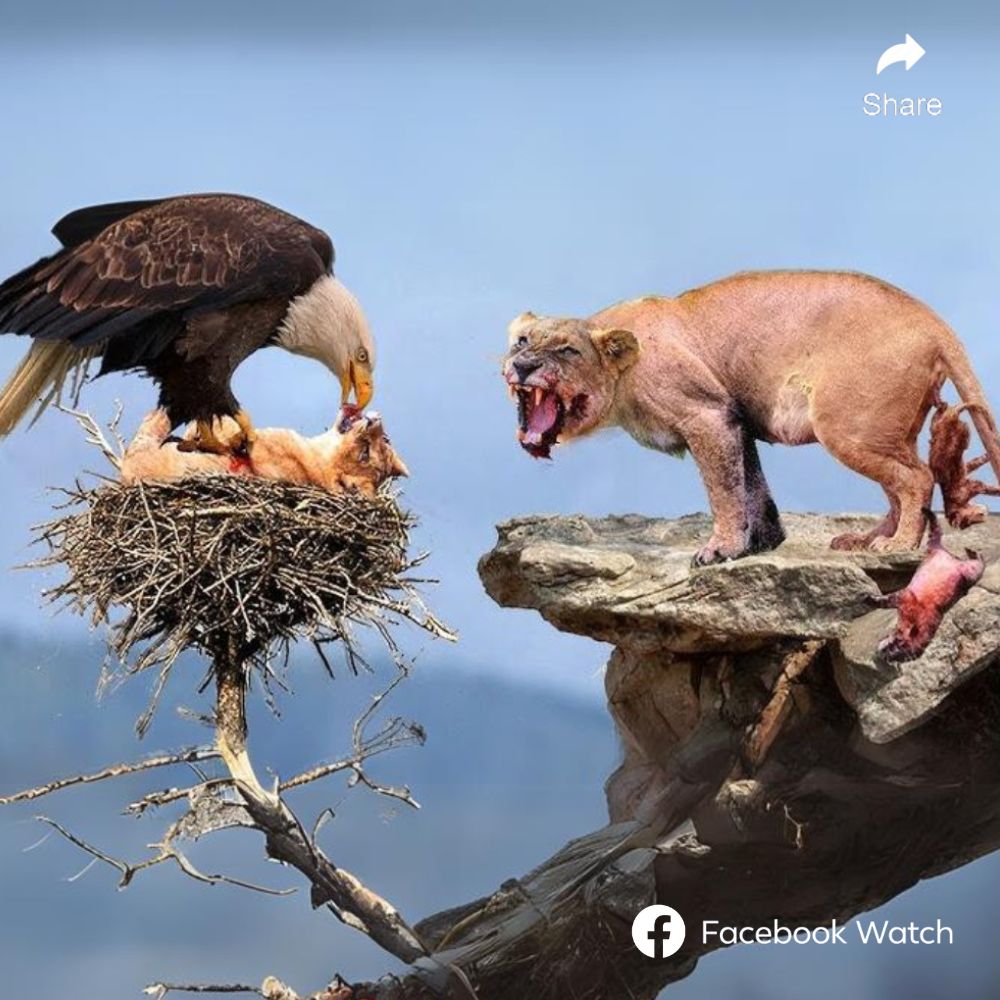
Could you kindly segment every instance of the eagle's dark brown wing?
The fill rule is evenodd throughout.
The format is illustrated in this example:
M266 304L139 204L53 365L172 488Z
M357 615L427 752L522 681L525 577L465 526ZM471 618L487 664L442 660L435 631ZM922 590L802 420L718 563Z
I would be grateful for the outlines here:
M68 213L53 226L52 233L64 247L71 248L95 237L106 228L139 211L153 206L169 199L165 198L156 199L110 203L82 208Z
M295 217L258 200L232 195L193 195L162 200L140 207L73 245L10 278L0 288L0 332L14 332L45 340L63 340L80 347L127 339L131 332L143 338L154 318L169 315L180 320L200 312L263 299L294 298L332 267L333 249L328 235ZM118 206L98 206L70 214L55 227L71 242L93 231L102 221L137 203ZM138 362L145 353L137 343L132 353ZM179 334L184 322L176 323Z

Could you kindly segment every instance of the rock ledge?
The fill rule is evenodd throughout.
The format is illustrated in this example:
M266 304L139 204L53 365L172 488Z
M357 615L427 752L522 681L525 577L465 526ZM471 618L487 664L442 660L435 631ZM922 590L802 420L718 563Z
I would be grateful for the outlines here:
M709 534L710 522L704 514L666 520L630 515L591 519L580 516L524 516L499 525L497 546L480 560L480 574L489 595L501 605L535 609L557 628L614 644L622 654L744 652L780 640L825 639L834 643L835 676L843 697L856 712L864 736L875 742L887 742L911 730L934 712L955 688L995 659L1000 651L1000 562L1000 515L971 530L946 534L946 546L978 549L990 564L980 584L950 612L933 643L919 660L895 667L875 661L876 644L891 629L895 612L869 610L868 596L903 585L919 562L920 554L843 553L830 550L829 539L838 532L869 529L874 518L849 515L784 514L788 539L777 551L696 570L689 563L698 542Z

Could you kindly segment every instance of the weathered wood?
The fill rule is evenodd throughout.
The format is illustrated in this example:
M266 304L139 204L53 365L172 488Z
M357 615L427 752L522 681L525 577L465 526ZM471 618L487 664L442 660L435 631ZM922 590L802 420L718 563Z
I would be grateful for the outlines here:
M926 675L940 687L881 710L913 714L894 739L877 744L865 732L876 716L856 714L842 643L860 643L855 619L868 614L865 595L902 583L918 557L829 553L822 538L864 519L791 517L791 541L777 553L692 573L686 565L701 521L660 522L634 518L528 518L501 527L499 545L480 562L487 589L501 604L533 607L556 626L615 643L606 681L610 708L622 736L626 758L607 786L614 824L573 841L542 865L488 897L429 917L415 927L440 964L465 975L434 983L426 971L355 987L354 998L425 1000L439 996L502 1000L653 1000L664 986L690 973L699 958L719 945L701 940L702 920L738 926L814 926L873 908L924 878L960 865L1000 846L1000 634L974 630L975 663L950 672L940 666ZM682 950L665 962L644 958L631 943L631 920L643 904L666 902L684 915L689 935ZM1000 520L992 518L970 544L1000 554ZM995 598L990 574L972 594L970 606ZM879 681L864 678L865 698L878 698Z
M366 934L386 951L408 964L428 953L414 932L391 904L369 889L349 872L331 862L282 799L277 789L271 792L262 786L253 770L246 744L247 727L245 709L246 665L232 645L217 654L214 665L216 685L216 732L218 749L249 816L255 825L265 836L267 853L270 858L292 866L305 876L311 885L311 902L314 907L328 906L343 922Z

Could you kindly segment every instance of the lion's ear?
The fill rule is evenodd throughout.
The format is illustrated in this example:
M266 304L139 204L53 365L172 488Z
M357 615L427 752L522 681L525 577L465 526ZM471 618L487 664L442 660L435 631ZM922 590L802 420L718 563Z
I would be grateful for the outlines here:
M594 331L591 335L592 342L600 354L622 372L636 362L640 349L637 339L631 331L624 329L613 328Z
M525 330L537 322L538 317L533 312L524 312L515 318L508 326L508 333L511 340L515 339Z

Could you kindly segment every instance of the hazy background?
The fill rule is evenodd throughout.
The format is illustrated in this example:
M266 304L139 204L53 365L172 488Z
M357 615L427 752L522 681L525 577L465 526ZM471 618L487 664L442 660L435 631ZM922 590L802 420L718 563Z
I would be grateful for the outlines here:
M997 312L998 11L991 3L862 3L477 3L368 0L363 3L3 4L0 8L0 273L7 274L54 248L47 229L64 212L87 203L204 190L254 193L327 228L337 246L338 274L361 297L380 342L376 403L413 473L405 498L422 519L418 542L433 551L434 607L463 633L459 647L424 649L406 706L430 725L431 746L402 755L397 765L427 808L373 828L359 792L329 834L333 848L414 916L491 889L602 817L600 786L617 753L599 702L605 648L555 632L531 613L499 610L481 593L474 560L493 543L495 521L528 511L682 513L705 506L696 470L611 435L558 451L554 463L531 462L515 445L513 412L496 372L509 318L523 310L585 314L622 297L679 291L736 270L757 267L843 267L875 272L934 305L964 338L990 398L1000 403L1000 342ZM162 870L117 896L106 870L66 885L80 859L53 843L21 856L38 835L27 810L0 814L0 949L9 988L45 996L86 983L109 1000L130 997L151 977L242 979L283 972L305 991L336 970L360 976L387 968L384 958L309 909L304 898L248 900L234 890L191 887ZM924 995L985 996L1000 966L993 943L995 862L988 860L907 893L889 909L901 921L939 915L956 928L954 948L740 949L709 958L671 997L760 997ZM96 709L91 698L101 651L81 622L39 609L39 575L5 570L0 580L3 789L135 753L129 728L145 697L141 682ZM27 526L47 516L52 487L99 463L68 417L49 413L31 434L18 433L0 448L5 510L0 527L0 567L29 559ZM322 686L306 659L280 724L261 720L261 748L283 772L341 750L344 724L367 682ZM315 364L264 351L241 370L236 390L258 422L318 431L334 417L338 386ZM802 510L880 509L881 492L813 448L767 450L763 459L781 507ZM136 852L155 829L113 819L126 790L53 799L45 807L95 839L125 837ZM882 121L862 115L863 94L884 89L897 96L939 96L945 112L937 119ZM87 387L86 406L104 416L123 398L131 426L154 400L150 384L114 377ZM928 53L908 75L899 65L875 79L876 57L910 31ZM147 740L151 750L197 739L167 709ZM14 366L25 345L0 337L0 372ZM253 876L260 850L250 842L231 864ZM173 697L193 705L194 664Z

